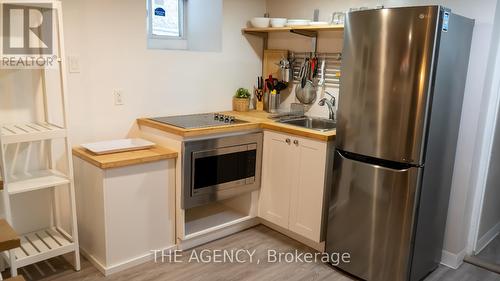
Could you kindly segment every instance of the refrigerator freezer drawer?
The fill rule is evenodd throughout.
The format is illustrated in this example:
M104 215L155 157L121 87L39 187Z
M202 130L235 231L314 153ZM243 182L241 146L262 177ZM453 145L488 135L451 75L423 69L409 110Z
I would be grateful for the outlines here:
M340 88L337 135L337 147L342 150L371 157L405 163L422 164L422 151L424 150L426 123L432 74L436 32L439 10L438 6L400 8L363 11L348 14L345 33L344 50L342 57L342 78Z
M417 184L421 168L410 168L402 170L391 169L345 158L338 150L335 154L334 183L329 206L326 250L330 253L350 253L352 262L338 265L340 268L363 279L372 281L407 280L409 259L411 251L411 242Z

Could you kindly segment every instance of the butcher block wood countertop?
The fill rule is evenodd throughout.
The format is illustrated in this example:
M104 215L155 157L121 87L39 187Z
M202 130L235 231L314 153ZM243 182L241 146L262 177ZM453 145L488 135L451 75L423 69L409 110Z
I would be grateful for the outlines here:
M185 129L165 124L145 118L138 119L137 121L139 126L143 126L150 127L186 138L213 134L224 133L254 129L265 129L300 136L323 141L327 141L334 140L336 136L336 130L325 132L318 131L280 123L268 118L269 113L260 111L239 112L231 111L221 112L225 114L234 116L239 119L250 123L228 125L226 126L211 127L191 129Z
M157 146L149 149L147 149L115 153L100 155L95 154L82 147L77 147L73 148L73 155L78 157L85 161L86 161L99 168L106 169L116 168L152 162L169 159L174 159L178 157L178 153L169 149Z

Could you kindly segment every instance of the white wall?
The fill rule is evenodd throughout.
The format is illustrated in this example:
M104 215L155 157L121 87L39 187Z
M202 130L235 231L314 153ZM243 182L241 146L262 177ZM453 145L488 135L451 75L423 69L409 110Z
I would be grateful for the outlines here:
M252 37L246 37L241 34L241 27L246 25L247 19L265 13L265 0L223 0L223 33L222 52L214 53L160 50L147 50L146 45L146 0L63 0L66 54L80 57L81 72L68 77L69 97L70 137L73 145L93 141L125 137L137 118L143 117L227 110L231 109L231 98L238 87L251 88L261 71L262 40ZM36 109L41 100L40 90L41 82L38 71L0 71L0 123L8 123L34 120L44 114ZM16 197L14 204L14 226L21 232L30 232L50 224L50 193L41 191ZM115 106L112 93L115 88L123 91L125 106ZM63 225L67 225L67 216L62 216ZM25 155L26 148L21 145L21 152ZM0 218L4 208L0 202Z
M465 253L471 205L471 172L477 168L472 166L472 162L475 152L475 146L477 135L475 131L478 127L479 117L485 112L481 108L485 86L486 74L495 13L497 2L493 0L470 1L466 0L406 0L402 1L392 0L354 0L350 1L330 0L311 0L307 1L295 0L267 0L268 10L271 17L306 18L311 19L315 8L320 8L320 20L330 20L332 12L339 11L345 11L352 7L374 7L381 4L388 6L400 6L434 4L440 4L450 8L454 12L476 20L473 38L468 77L465 91L464 106L462 114L462 121L458 143L452 192L450 202L444 249L453 255L459 256Z
M480 221L480 225L478 238L480 239L493 230L493 235L498 234L500 221L500 124L497 123L495 132L493 148L489 168L483 204L483 208ZM492 238L491 236L487 238Z
M241 35L241 29L249 18L263 14L265 10L265 0L224 0L223 39L223 51L219 53L159 50L147 50L146 45L146 25L145 0L63 0L64 17L67 55L76 55L80 57L81 73L69 75L71 137L74 144L92 141L124 137L137 118L227 110L231 109L231 98L236 89L240 87L251 88L261 71L261 39ZM115 106L112 93L115 88L123 91L125 106Z
M474 162L483 164L477 165L480 169L485 167L485 174L478 173L473 175L481 181L476 181L476 194L478 199L483 199L483 204L478 200L473 204L477 204L476 209L482 208L478 226L477 237L471 237L477 241L474 250L477 253L491 241L500 231L500 117L500 111L498 110L500 99L500 9L497 8L493 33L492 46L490 52L490 59L488 64L486 85L490 85L485 92L485 97L482 102L482 107L487 109L484 117L480 121L481 125L478 129L479 133L483 132L483 138L479 140L476 146L484 153L479 153ZM478 218L472 217L473 222ZM481 154L486 155L483 160ZM486 140L483 146L482 139ZM484 186L484 195L481 191Z

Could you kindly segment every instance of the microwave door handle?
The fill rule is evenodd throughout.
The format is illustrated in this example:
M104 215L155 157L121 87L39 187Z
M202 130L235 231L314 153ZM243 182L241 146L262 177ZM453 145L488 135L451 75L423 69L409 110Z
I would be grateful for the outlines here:
M244 144L246 145L242 145L229 147L218 148L210 150L201 151L197 151L193 152L193 159L196 159L206 157L221 155L234 153L252 150L256 150L258 145L254 144Z

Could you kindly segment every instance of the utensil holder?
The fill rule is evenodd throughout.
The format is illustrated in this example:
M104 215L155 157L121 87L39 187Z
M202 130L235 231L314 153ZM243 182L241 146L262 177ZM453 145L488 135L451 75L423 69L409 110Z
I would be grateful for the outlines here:
M280 94L270 94L269 97L269 111L270 113L274 113L278 112L279 107L280 103Z
M264 103L263 99L260 101L257 100L256 103L256 110L259 111L264 111Z
M259 111L263 111L264 109L264 91L261 89L255 89L254 92L255 110Z
M269 101L270 95L268 91L265 91L263 94L263 100L262 98L263 103L263 107L266 112L269 112Z

